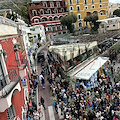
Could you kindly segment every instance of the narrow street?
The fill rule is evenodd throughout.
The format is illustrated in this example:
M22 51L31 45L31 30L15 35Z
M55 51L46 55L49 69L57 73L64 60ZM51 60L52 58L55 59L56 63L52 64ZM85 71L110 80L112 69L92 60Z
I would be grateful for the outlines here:
M39 83L38 88L38 102L40 102L40 98L42 95L45 101L45 105L46 109L45 111L42 106L42 110L43 116L40 120L59 120L60 116L59 118L59 114L56 114L55 111L53 104L52 106L53 103L51 97L52 99L52 94L50 88L49 89L49 84L47 80L47 74L45 74L45 89L43 89L43 88ZM41 62L37 63L37 66L38 74L40 74L42 69L41 67L41 63L39 63ZM46 47L40 52L44 52L46 58L47 54L47 50Z

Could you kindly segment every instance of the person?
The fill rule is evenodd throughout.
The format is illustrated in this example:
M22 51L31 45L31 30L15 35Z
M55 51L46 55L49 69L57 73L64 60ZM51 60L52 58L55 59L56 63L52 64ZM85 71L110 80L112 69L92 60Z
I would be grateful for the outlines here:
M44 99L42 95L40 99L42 105L44 109L45 111L46 109L46 108L44 104L45 100L44 102Z
M39 76L40 85L42 83L42 79L44 79L43 75L41 73Z
M45 88L45 80L46 79L42 78L42 82L41 80L43 88Z
M39 103L38 109L39 117L41 118L43 115L41 108L41 104Z
M58 107L56 101L55 103L55 107L54 105L56 113L58 113Z
M34 110L33 115L34 120L39 120L39 115L38 111Z
M37 111L37 106L36 101L33 101L32 103L33 109Z

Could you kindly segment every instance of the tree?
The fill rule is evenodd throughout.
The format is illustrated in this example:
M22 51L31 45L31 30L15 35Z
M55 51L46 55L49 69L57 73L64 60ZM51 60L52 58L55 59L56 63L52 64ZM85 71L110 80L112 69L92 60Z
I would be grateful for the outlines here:
M7 18L12 20L15 21L17 20L17 15L16 14L12 12L12 15L11 13L7 13Z
M61 18L60 20L62 25L65 26L67 26L67 29L71 32L69 33L73 33L74 29L73 22L74 24L77 20L77 16L73 14L66 16Z
M119 17L120 17L120 9L116 9L115 11L114 9L113 15L115 15Z
M95 25L97 20L98 20L98 15L94 14L92 14L90 15L85 17L84 20L85 22L89 22L92 29L92 25Z

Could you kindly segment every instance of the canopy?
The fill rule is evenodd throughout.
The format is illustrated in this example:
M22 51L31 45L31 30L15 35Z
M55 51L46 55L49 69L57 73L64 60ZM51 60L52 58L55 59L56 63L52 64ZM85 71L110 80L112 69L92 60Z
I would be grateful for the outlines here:
M78 79L89 80L95 72L99 70L100 67L101 69L102 65L103 65L107 62L109 58L105 57L99 57L96 59L87 66L84 68L74 76Z

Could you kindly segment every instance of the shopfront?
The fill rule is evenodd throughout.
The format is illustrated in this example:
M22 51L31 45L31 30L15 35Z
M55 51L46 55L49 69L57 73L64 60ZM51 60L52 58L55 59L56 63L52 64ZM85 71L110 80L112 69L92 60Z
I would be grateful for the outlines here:
M76 81L77 79L77 84L81 83L84 87L85 88L87 88L92 89L98 86L98 81L97 83L98 77L100 77L105 78L106 76L110 75L110 64L111 66L109 59L110 58L104 57L99 57L93 61L88 65L85 67L79 72L75 75Z

